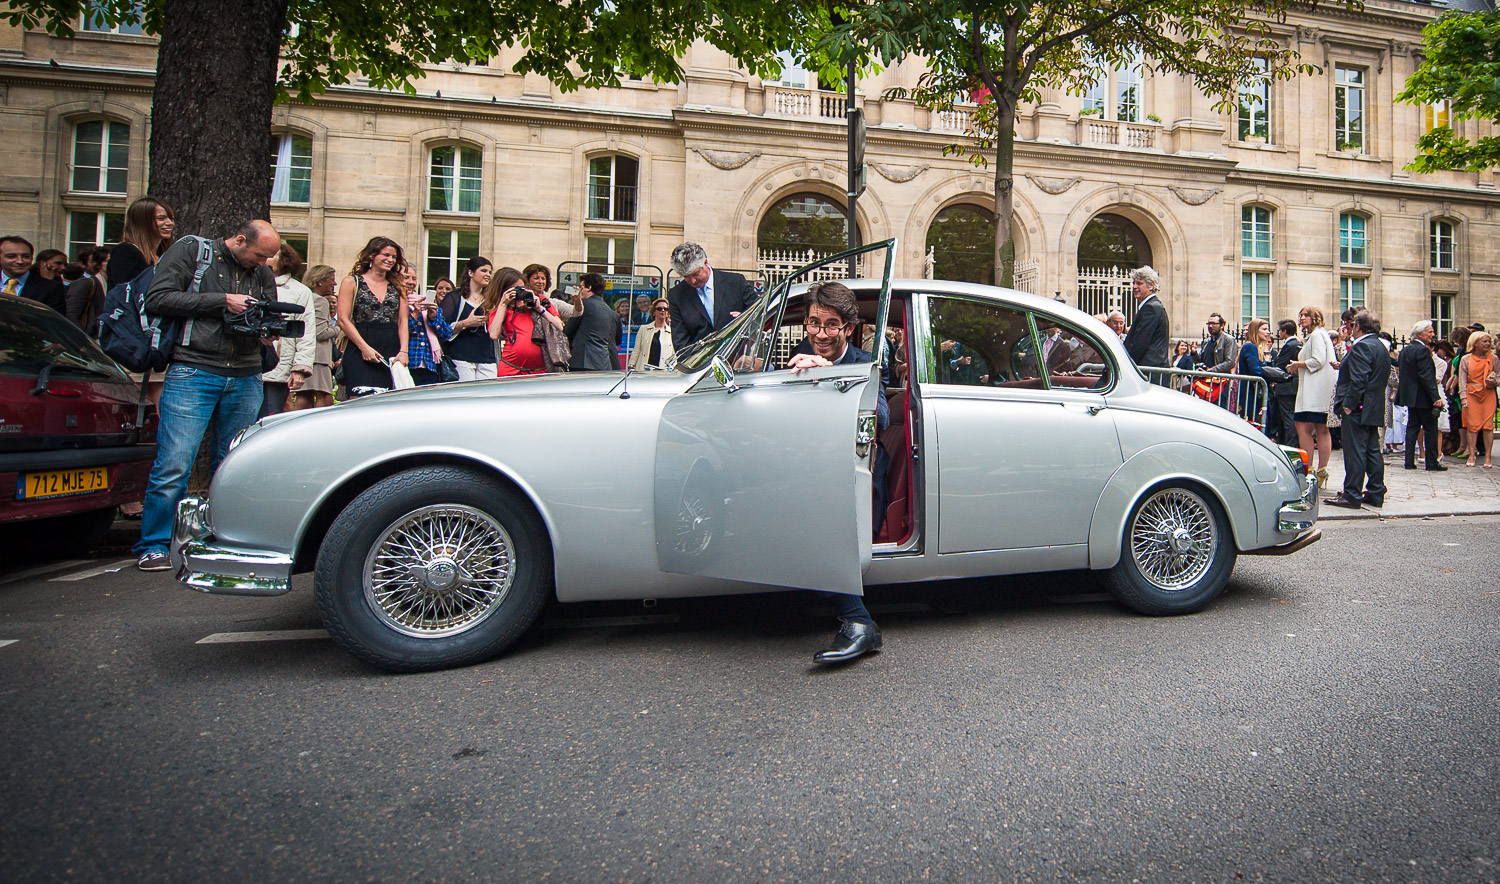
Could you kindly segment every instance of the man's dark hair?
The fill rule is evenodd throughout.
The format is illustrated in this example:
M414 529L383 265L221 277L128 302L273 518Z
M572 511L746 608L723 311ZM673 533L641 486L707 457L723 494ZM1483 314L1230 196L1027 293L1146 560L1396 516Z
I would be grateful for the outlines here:
M264 228L259 225L258 225L254 219L246 222L238 228L234 236L243 237L247 245L252 245L256 243L261 235ZM400 267L398 261L397 271Z
M1355 315L1353 320L1358 330L1363 334L1374 334L1380 332L1380 320L1379 315L1367 310L1361 310Z
M0 238L0 246L11 242L23 244L31 251L35 254L35 248L30 241L18 235L9 235Z
M61 275L63 280L71 282L82 278L85 271L84 265L77 263L67 263L64 268Z
M1296 335L1298 328L1297 323L1289 319L1284 319L1278 322L1278 329L1288 337Z
M84 258L80 263L88 264L90 263L97 264L105 262L110 257L110 250L103 247L98 247L87 252Z
M1351 307L1345 310L1341 315L1341 321L1346 324L1354 321L1355 318L1360 311L1361 313L1361 308Z
M1225 321L1222 315L1216 312L1214 312L1209 314L1209 320L1217 320L1221 327L1225 325Z
M808 290L807 305L809 312L813 306L820 306L838 313L842 321L847 324L856 322L860 319L857 300L853 292L840 282L830 281L815 284Z
M587 287L596 294L602 294L605 289L605 281L602 275L597 273L585 273L580 279L580 285Z

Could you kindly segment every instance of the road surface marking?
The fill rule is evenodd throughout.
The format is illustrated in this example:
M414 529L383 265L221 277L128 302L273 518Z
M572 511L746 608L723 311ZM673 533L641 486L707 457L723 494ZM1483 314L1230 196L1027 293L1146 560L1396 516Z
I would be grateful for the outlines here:
M108 573L117 572L123 568L134 563L136 559L126 559L106 565L87 570L50 579L49 582L69 582L82 580Z
M2 647L17 643L20 640L0 640L0 647Z
M90 560L71 560L67 561L52 563L23 571L1 578L0 585L3 585L43 574L59 571L90 563Z
M301 629L291 630L237 632L211 634L197 641L196 644L273 641L319 639L330 638L329 632L324 629Z

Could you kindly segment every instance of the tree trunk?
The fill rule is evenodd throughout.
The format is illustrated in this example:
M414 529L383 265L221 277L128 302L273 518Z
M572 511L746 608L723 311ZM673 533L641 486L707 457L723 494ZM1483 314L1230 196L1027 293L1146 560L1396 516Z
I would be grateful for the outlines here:
M995 243L995 266L1000 273L997 285L1008 288L1013 285L1015 265L1015 245L1013 239L1013 215L1015 103L1002 96L995 96L997 103L995 149L995 212L996 220Z
M178 234L227 236L245 221L269 217L271 133L269 123L275 96L281 38L285 26L288 0L166 0L159 48L150 137L150 194L175 208Z

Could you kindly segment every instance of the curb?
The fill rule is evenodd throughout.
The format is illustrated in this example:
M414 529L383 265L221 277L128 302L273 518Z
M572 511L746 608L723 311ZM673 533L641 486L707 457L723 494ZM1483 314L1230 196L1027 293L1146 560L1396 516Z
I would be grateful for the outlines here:
M1320 505L1318 523L1347 520L1368 519L1406 519L1413 518L1500 515L1500 505L1487 505L1487 506L1427 511L1410 510L1405 506L1389 506L1382 510L1363 508L1359 510L1340 510Z

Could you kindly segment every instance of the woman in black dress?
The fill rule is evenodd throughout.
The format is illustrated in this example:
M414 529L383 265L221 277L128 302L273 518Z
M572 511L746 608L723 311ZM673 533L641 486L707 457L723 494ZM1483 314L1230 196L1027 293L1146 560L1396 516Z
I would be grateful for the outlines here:
M402 270L406 262L400 245L385 237L374 237L363 248L350 274L340 283L337 299L337 324L348 340L343 359L344 383L352 397L392 390L393 384L388 364L392 360L407 365L408 332L406 300L402 293Z

